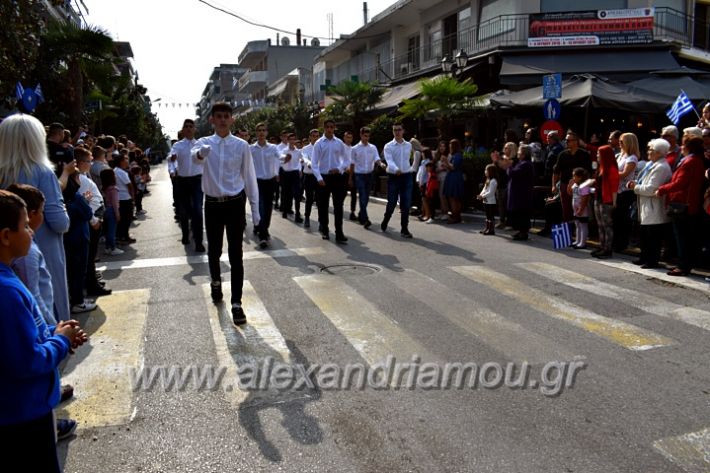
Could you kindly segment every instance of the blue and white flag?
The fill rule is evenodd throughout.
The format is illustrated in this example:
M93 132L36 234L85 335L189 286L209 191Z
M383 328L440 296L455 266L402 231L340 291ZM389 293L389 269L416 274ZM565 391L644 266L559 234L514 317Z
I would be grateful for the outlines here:
M35 94L37 97L38 103L42 103L46 100L45 99L40 85L39 82L35 88Z
M674 103L671 109L666 112L666 114L673 124L677 126L681 117L689 112L694 110L694 106L685 92L681 90L681 92Z
M15 95L17 100L21 100L23 96L24 92L24 89L21 83L19 81L16 85L15 91Z
M570 231L568 223L563 223L552 226L551 233L552 233L553 245L555 249L560 249L569 247L572 243Z

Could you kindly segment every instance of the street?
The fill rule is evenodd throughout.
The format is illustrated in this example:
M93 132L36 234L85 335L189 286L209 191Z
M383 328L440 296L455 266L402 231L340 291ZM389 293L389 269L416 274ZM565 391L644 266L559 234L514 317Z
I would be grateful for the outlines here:
M321 240L315 224L308 230L274 212L271 248L260 252L249 221L244 244L244 308L250 323L241 329L232 325L228 307L210 302L207 257L180 243L180 228L173 220L170 183L165 165L155 167L150 196L143 203L147 213L130 232L138 240L122 256L103 256L97 264L113 294L99 299L99 310L79 318L92 338L64 365L62 382L74 385L75 397L58 408L57 417L72 417L80 423L75 436L58 444L66 472L113 472L527 472L673 473L710 471L710 354L710 286L700 278L669 281L663 270L640 270L625 256L599 262L582 250L554 251L550 240L532 235L530 242L514 242L504 230L493 236L482 236L483 214L466 218L463 225L411 223L412 240L401 239L397 213L385 234L378 228L385 206L371 202L371 230L346 221L347 246ZM401 376L346 386L341 371L354 367L389 373L388 359ZM258 374L266 363L297 379L283 389ZM474 364L485 375L464 379L461 364ZM509 368L530 370L524 383ZM226 281L229 273L224 251L222 272Z

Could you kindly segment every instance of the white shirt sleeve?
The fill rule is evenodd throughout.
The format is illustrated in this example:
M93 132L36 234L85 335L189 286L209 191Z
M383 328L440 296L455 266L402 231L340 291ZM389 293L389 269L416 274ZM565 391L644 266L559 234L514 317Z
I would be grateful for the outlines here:
M391 146L391 143L387 143L384 148L384 155L387 165L387 172L390 173L395 174L400 171L395 162L393 154L393 150L394 146Z
M319 141L314 145L311 159L312 161L312 170L315 177L318 182L323 181L323 178L320 172L319 165L321 152L320 148L321 142Z
M241 173L245 186L245 191L251 207L252 219L254 226L258 225L260 221L259 206L259 195L256 174L250 149L247 144L245 147L245 152L243 156Z

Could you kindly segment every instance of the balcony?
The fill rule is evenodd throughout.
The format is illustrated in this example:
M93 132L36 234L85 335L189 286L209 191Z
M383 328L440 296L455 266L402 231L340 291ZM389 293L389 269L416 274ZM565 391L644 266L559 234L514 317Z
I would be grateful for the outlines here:
M243 50L240 54L238 60L240 67L247 68L254 68L264 57L267 53L269 46L269 40L261 40L259 41L252 41L248 42Z
M268 81L268 71L249 71L240 78L238 82L238 89L240 94L249 94L266 86Z
M442 58L447 54L453 56L461 49L465 50L470 58L506 48L528 48L529 17L526 13L500 16L443 38L439 41L428 43L424 42L420 48L410 50L406 54L383 61L376 66L360 70L357 74L360 81L387 83L401 80L440 68ZM683 48L692 48L705 52L710 52L710 36L709 25L696 20L682 12L666 7L655 8L654 30L653 35L654 43L672 43Z

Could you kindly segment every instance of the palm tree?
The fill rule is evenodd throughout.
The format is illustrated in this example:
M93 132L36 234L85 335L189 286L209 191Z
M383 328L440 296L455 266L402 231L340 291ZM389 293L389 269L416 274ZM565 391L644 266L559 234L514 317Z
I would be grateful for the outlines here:
M328 91L333 99L333 103L326 108L325 113L326 117L336 121L350 124L354 130L358 130L366 121L365 116L381 99L384 92L384 89L375 86L374 84L355 81L343 81Z
M469 79L460 81L452 77L445 76L427 80L420 81L420 95L412 99L406 99L399 110L401 118L422 119L432 110L437 114L437 125L443 139L448 139L450 135L452 118L465 111L472 109L476 102L475 95L479 88Z
M81 125L85 101L88 95L98 89L102 94L111 95L115 86L116 71L114 65L114 43L110 36L103 30L97 27L80 27L68 22L64 23L52 20L42 38L42 59L46 62L37 70L41 80L47 80L47 76L54 76L56 89L55 94L63 90L65 97L62 101L68 116L67 125L73 127ZM52 86L48 86L45 91L51 93Z

